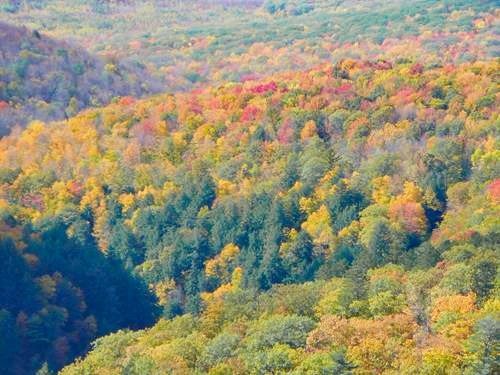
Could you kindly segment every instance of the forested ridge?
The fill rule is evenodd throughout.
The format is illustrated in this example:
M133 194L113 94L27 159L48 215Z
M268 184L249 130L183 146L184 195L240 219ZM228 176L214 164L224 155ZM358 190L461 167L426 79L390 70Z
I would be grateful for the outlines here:
M0 22L0 136L8 133L13 126L24 126L34 120L50 121L74 116L82 109L92 106L99 106L107 104L116 96L125 95L139 96L159 92L160 88L144 69L115 61L98 58L89 54L76 45L53 39L35 29L31 30Z
M0 122L17 127L0 139L0 278L0 373L5 374L258 374L497 374L500 370L498 360L499 314L498 253L500 241L500 194L498 10L493 1L417 1L412 6L396 1L199 1L191 2L78 0L10 0L0 6L0 18L25 24L29 28L0 24L0 58ZM163 87L166 93L140 98ZM57 94L44 99L50 84ZM60 38L71 31L68 43Z
M178 365L188 371L227 368L245 373L253 370L254 356L262 356L263 366L281 366L290 371L312 361L345 362L361 371L411 371L429 362L430 374L436 365L452 371L492 365L490 354L469 347L475 339L481 349L496 327L481 322L495 312L498 229L498 61L429 67L412 61L378 62L348 60L305 72L280 74L265 80L219 86L185 94L168 94L141 101L128 97L105 108L86 111L69 120L47 124L33 122L24 132L1 139L2 214L12 231L26 223L44 233L44 222L61 223L56 232L76 243L93 243L107 260L119 263L146 282L155 294L163 316L169 318L185 314L191 328L158 343L172 349L133 349L137 340L149 340L149 333L120 333L102 341L93 354L72 370L144 366L160 373ZM237 350L205 364L202 354L212 338L228 333ZM328 325L337 323L353 329L375 330L373 338L363 330L361 342L346 332L346 342L329 336ZM28 268L46 262L20 238L10 235ZM266 339L274 314L285 315L301 329L287 328L275 338ZM306 348L306 338L323 330L327 344ZM294 307L272 307L286 302L275 301L274 292L305 303ZM387 331L373 328L387 323L397 330L393 341L379 335ZM265 342L249 347L243 344L252 331ZM269 306L254 306L256 293L268 290L261 298L270 298ZM406 336L409 341L406 351L395 350ZM225 312L225 300L231 308L249 309L244 312ZM372 358L376 350L389 357L382 361ZM345 351L340 360L330 349ZM61 319L59 328L65 333L67 320ZM99 350L109 354L101 364ZM315 287L322 292L306 292Z

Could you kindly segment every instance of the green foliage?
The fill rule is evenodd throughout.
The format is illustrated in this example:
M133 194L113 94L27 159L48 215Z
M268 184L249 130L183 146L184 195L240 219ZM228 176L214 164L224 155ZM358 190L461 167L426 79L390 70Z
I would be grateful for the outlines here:
M273 346L276 344L285 344L293 348L303 347L308 333L313 327L313 321L309 318L296 315L291 315L285 316L275 315L257 322L250 330L248 337L245 342L246 346L251 350L257 350Z
M201 360L203 364L209 368L213 367L233 356L241 338L238 334L225 333L221 333L209 342L204 349Z
M499 370L498 357L499 335L500 337L499 326L499 321L491 316L486 316L486 317L478 321L475 326L473 335L469 339L467 344L471 354L471 362L466 371L467 374L489 374L497 372Z
M320 353L307 357L295 370L292 374L306 374L311 375L315 374L322 375L330 374L349 375L353 373L354 365L345 358L345 353L341 352Z
M20 254L9 237L2 239L0 246L0 258L7 267L0 280L0 297L2 340L9 340L1 343L2 364L10 363L12 371L33 372L45 362L49 369L60 368L76 355L81 354L95 337L125 326L139 328L152 322L155 316L154 301L141 282L102 256L88 239L83 244L69 239L65 232L66 226L57 220L36 230L26 228L22 238L26 247L24 255ZM16 229L2 224L9 232Z
M15 374L56 371L87 351L91 341L100 336L87 356L62 370L65 374L250 373L487 373L495 370L495 319L498 308L499 177L497 86L498 61L491 58L496 17L494 2L381 1L190 2L174 3L47 0L43 2L24 2L15 12L0 16L42 31L0 25L9 37L0 45L7 64L0 69L0 127L31 120L68 119L49 123L36 122L0 140L0 263L6 266L0 274L0 367L7 363ZM46 36L45 28L55 37L70 34L100 58ZM161 88L174 92L140 100L133 97ZM112 102L107 106L76 113L82 109ZM152 327L137 331L153 324L160 312L164 318Z

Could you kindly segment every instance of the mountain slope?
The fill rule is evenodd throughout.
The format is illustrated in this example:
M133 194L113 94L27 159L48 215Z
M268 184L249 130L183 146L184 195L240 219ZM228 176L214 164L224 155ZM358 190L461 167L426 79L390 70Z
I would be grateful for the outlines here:
M24 132L0 139L1 204L3 216L20 224L38 225L62 217L67 225L58 229L71 239L93 237L104 256L141 276L155 293L166 318L197 313L206 328L187 322L194 336L173 336L159 324L160 343L127 350L143 333L118 334L97 349L97 366L93 355L74 368L114 368L141 366L160 372L177 365L186 372L216 367L226 359L202 359L210 338L228 329L235 346L223 367L252 370L253 362L290 369L308 366L306 342L315 327L327 343L318 347L316 360L357 365L361 372L400 370L437 365L452 371L488 364L491 357L480 349L485 342L482 318L495 310L498 235L498 61L439 66L407 61L345 61L304 72L279 74L264 80L214 87L183 94L163 95L139 101L127 97L105 108L88 110L65 122L31 124ZM267 317L247 299L227 302L244 310L227 317L219 302L236 289L236 297L286 284L332 279L341 277L347 285L326 287L323 302L311 301L310 312L277 308L269 313L291 315L274 332L277 317ZM348 317L346 332L359 332L367 341L333 336L341 317ZM390 341L371 332L387 325L394 328ZM330 346L347 349L344 359L331 359ZM370 353L389 353L390 359L371 361ZM408 349L392 352L408 334ZM413 276L422 281L406 284ZM325 327L315 322L322 317Z
M493 275L490 271L496 264L494 249L461 244L444 253L447 262L425 271L420 270L406 271L400 266L390 265L369 271L366 283L367 291L366 296L357 296L352 292L357 288L351 279L337 279L273 287L270 291L260 294L240 288L236 274L231 283L204 298L206 308L200 316L185 315L169 320L160 320L153 328L142 331L121 331L97 340L88 356L64 369L60 374L108 373L160 374L164 373L253 374L285 373L290 374L365 374L369 373L398 374L495 374L499 369L492 351L497 342L499 299L487 293L487 299L479 304L474 290L458 278L458 273L466 271L491 283ZM457 260L467 254L467 260Z
M156 318L155 300L141 281L99 252L91 238L83 236L71 239L65 234L67 223L61 218L42 223L36 228L18 225L12 218L2 216L0 223L0 258L4 267L0 277L0 367L3 374L33 374L47 361L54 370L60 368L88 350L91 341L98 337L122 328L132 328L139 329L152 324Z
M91 56L79 47L52 39L44 34L4 23L0 23L0 135L6 134L11 127L17 124L23 126L35 119L46 121L61 119L73 116L81 109L91 106L108 104L114 96L132 95L138 96L153 92L158 88L143 69L124 65L119 63L106 63L102 60Z
M71 374L129 373L133 374L196 373L484 374L499 373L495 350L498 345L500 209L499 101L498 8L495 1L288 1L203 0L190 2L152 1L48 0L40 1L8 1L0 5L0 17L38 31L1 24L0 121L7 127L22 124L0 140L0 283L0 372L10 375L54 372L81 356L85 356L62 371ZM174 91L140 100L133 97L156 91L160 87ZM70 34L73 44L57 40Z

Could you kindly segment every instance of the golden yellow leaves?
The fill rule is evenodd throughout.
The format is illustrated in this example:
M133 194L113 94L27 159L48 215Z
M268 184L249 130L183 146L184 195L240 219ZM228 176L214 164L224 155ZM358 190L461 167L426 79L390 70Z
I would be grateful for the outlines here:
M211 124L206 123L198 127L195 131L193 135L193 141L197 143L202 143L206 141L207 140L215 140L216 132L216 128Z
M151 285L151 288L154 292L158 299L158 303L162 306L167 306L169 299L169 294L176 289L176 285L174 280L172 279L166 279L168 280L163 280L153 285Z
M309 350L328 349L332 347L346 347L348 359L356 364L363 373L376 374L388 372L400 373L403 365L400 361L404 360L414 349L415 344L412 338L416 332L417 325L409 314L395 314L376 319L351 318L347 319L333 315L327 315L323 316L317 328L310 333L307 342Z
M317 202L311 197L301 197L299 200L299 206L302 212L310 214L314 211L317 206Z
M297 239L298 235L298 233L296 229L292 228L291 230L287 230L285 234L286 236L286 241L283 242L280 246L280 251L279 249L280 256L285 257L287 256L291 249L291 244Z
M175 146L181 148L182 148L186 147L188 143L187 142L185 138L186 135L185 132L181 131L175 131L177 132L173 132L171 136Z
M135 198L133 194L129 193L122 193L118 198L119 203L122 205L122 211L125 212L129 210L131 208L135 201Z
M442 296L435 299L431 310L430 317L436 330L444 335L458 339L464 339L470 335L474 322L472 315L476 310L475 301L476 303L476 296L472 293L465 295L456 295Z
M45 128L45 124L40 121L33 121L26 129L19 138L18 143L20 147L28 147L26 148L34 147L37 143L39 141L38 138L43 132Z
M318 133L317 132L316 123L312 120L308 120L305 124L301 131L300 136L301 136L301 140L304 141L311 138Z
M404 191L398 196L392 199L389 205L389 210L388 212L390 220L399 222L406 231L419 234L423 234L427 229L427 222L425 212L421 202L423 197L420 189L412 182L405 182L404 187Z
M109 63L105 65L105 71L111 74L117 74L119 71L119 69L117 65L115 64Z
M224 281L228 281L230 274L230 269L239 253L240 253L240 249L232 243L230 243L225 246L217 256L212 259L208 260L205 265L205 273L209 276L215 276Z
M104 198L104 192L101 186L98 182L97 178L92 177L87 180L85 187L86 191L82 198L80 202L80 207L83 208L86 206L90 206L93 208L97 208L100 200Z
M404 182L403 191L395 197L392 193L395 188L391 177L387 176L374 178L373 183L372 199L377 204L387 208L388 218L394 223L398 223L405 231L422 234L427 230L427 222L424 209L422 204L425 198L423 192L414 182L408 181Z
M306 231L312 238L315 244L323 246L327 246L334 240L335 236L331 227L331 220L330 215L326 206L325 205L321 205L318 210L310 214L306 221L301 225L302 229Z
M238 186L234 183L230 181L222 179L217 180L217 197L221 197L233 194L237 192Z
M383 177L378 177L374 179L372 183L373 185L372 199L373 199L375 203L380 204L386 204L390 202L391 196L392 181L390 176L381 176Z

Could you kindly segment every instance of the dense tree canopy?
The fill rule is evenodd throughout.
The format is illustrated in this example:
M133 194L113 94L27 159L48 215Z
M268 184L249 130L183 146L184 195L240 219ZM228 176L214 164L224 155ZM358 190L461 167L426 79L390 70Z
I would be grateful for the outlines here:
M138 96L148 93L158 92L160 86L154 82L145 69L119 62L97 58L69 43L53 39L37 31L13 26L0 21L0 136L5 134L15 125L25 125L33 120L55 120L75 116L82 108L107 104L117 95L131 95Z
M117 96L135 96L162 91L177 91L230 82L241 82L265 77L272 73L310 68L325 62L338 61L347 57L371 60L419 59L421 63L457 63L488 59L498 55L495 30L497 17L495 1L450 1L420 0L409 3L399 0L331 0L198 0L194 1L140 0L4 0L0 6L0 21L16 25L25 25L28 29L0 24L0 136L16 125L23 126L35 119L46 121L74 116L81 109L107 104ZM444 106L449 90L435 88L433 100L436 106ZM382 94L383 86L376 86L367 96ZM383 120L388 108L380 110L378 122ZM417 72L421 67L417 64L414 68ZM342 69L337 74L346 74Z
M45 0L41 1L9 1L0 6L0 20L10 16L37 31L0 25L16 38L0 45L0 117L7 124L20 113L25 126L0 139L0 289L0 372L8 374L44 374L63 369L62 374L159 374L170 373L249 374L498 374L498 252L500 240L499 65L495 33L499 10L490 2L420 0L409 5L395 1L274 1L201 1L174 3L163 1L86 1ZM53 39L68 31L95 56ZM137 96L150 91L149 81L172 91L141 99ZM43 98L48 107L29 107L35 98Z
M203 350L220 350L207 341L220 332L236 347L230 354L247 366L257 361L263 372L315 366L305 343L321 334L336 350L330 354L319 344L317 361L326 361L325 366L351 366L377 372L404 368L436 368L486 366L487 358L471 365L469 350L485 350L476 341L485 335L480 321L495 304L499 208L496 101L484 102L485 97L497 95L497 62L422 67L415 71L413 61L376 63L351 59L305 72L280 74L263 81L213 87L187 94L161 95L141 102L127 97L105 108L87 111L64 122L45 124L34 122L23 132L0 140L2 214L12 231L27 226L40 233L33 244L28 229L3 245L11 266L4 278L26 280L24 298L6 288L3 329L10 333L22 329L19 315L22 311L28 322L53 305L68 311L49 321L60 325L63 339L77 322L94 316L99 334L121 327L137 327L149 322L153 309L144 290L136 298L127 284L139 276L155 292L164 318L193 313L192 336L172 338L171 349L159 357L139 351L129 366L185 366L190 369L232 366L227 354L203 354ZM303 306L297 311L277 308L265 315L254 302L260 290L273 307L275 285L314 281L327 284L310 307ZM95 296L86 289L97 282L78 275L83 268L96 270L108 263L117 271L104 271L104 284L117 285ZM332 323L360 333L362 339L329 337ZM82 306L74 312L56 297L62 287ZM381 325L397 326L394 340L368 334ZM228 314L248 319L244 330L235 332ZM65 362L60 352L45 355L51 367ZM439 87L448 92L445 106L434 102ZM71 267L65 251L83 255ZM406 334L416 343L397 350ZM427 335L427 345L417 345L417 335ZM375 98L367 96L382 85L384 91ZM272 314L286 314L276 318L284 327L272 322ZM224 299L238 299L225 309ZM345 71L344 78L337 77L337 70ZM99 306L101 299L114 303ZM61 345L61 336L50 339ZM134 303L143 297L145 305Z

